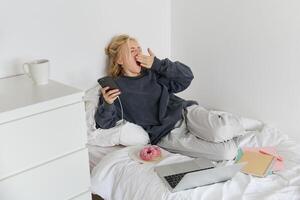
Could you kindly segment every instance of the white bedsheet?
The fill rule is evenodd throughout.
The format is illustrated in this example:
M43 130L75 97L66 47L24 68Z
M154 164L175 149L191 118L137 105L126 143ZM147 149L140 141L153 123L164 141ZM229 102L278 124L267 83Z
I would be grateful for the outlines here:
M273 146L277 149L278 153L284 157L285 170L276 174L270 175L265 178L259 178L250 176L239 172L230 180L224 183L220 183L196 188L175 193L170 193L164 184L153 170L154 164L140 164L129 159L128 154L129 147L114 151L103 157L100 163L93 169L92 176L92 192L98 194L108 200L138 200L181 199L198 200L203 199L207 200L212 199L231 199L229 200L238 199L252 200L269 199L281 199L296 200L300 199L300 146L291 140L285 135L279 132L277 129L265 126L261 132L253 131L238 139L237 142L240 147L245 146L253 147L258 146ZM159 165L169 163L190 159L188 157L177 154L170 154L167 158L160 162Z
M88 148L89 156L90 170L92 171L95 166L100 162L102 158L106 156L108 154L114 151L120 150L121 149L125 147L120 145L116 146L108 147L104 147L93 145L88 144L87 146Z

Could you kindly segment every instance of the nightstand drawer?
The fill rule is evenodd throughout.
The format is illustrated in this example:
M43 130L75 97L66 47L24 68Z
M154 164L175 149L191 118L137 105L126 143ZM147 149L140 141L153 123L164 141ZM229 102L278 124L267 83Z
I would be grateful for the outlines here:
M88 156L87 149L81 150L51 162L45 164L36 168L31 169L15 176L6 179L0 182L0 200L68 200L74 197L79 198L77 195L84 192L88 191L90 186L88 163ZM92 198L86 198L87 200Z
M32 167L56 158L85 147L86 141L86 130L84 104L81 102L78 103L62 107L52 110L27 117L0 125L0 181L4 178Z

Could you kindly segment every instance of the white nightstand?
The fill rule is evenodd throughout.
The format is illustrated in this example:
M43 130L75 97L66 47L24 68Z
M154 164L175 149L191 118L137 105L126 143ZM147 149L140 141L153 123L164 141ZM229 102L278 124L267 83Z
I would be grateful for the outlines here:
M8 78L0 79L0 200L90 200L91 196L89 191L90 181L88 154L86 146L87 142L84 105L82 98L84 93L79 90L51 80L48 85L34 85L31 80L24 75Z

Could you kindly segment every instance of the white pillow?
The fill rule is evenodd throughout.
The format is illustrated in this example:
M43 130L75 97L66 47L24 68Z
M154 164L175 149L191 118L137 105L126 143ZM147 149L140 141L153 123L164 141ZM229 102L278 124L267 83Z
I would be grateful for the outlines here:
M144 145L149 143L149 138L148 134L142 127L132 123L124 121L123 124L120 120L115 127L108 129L96 129L96 124L94 119L94 115L97 109L99 97L100 86L97 83L97 85L87 90L83 99L85 103L86 117L87 128L88 136L88 143L92 145L102 146L103 147L119 145L120 144L125 146L138 145Z

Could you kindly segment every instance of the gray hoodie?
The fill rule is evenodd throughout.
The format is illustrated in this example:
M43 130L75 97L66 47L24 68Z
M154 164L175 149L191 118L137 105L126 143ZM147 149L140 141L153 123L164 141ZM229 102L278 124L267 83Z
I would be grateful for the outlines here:
M124 115L124 119L128 121L142 126L148 133L150 138L151 144L157 144L161 138L168 134L173 129L176 122L182 118L182 110L188 106L197 103L194 101L187 101L173 94L185 90L190 84L193 78L193 74L189 67L179 62L172 62L168 59L159 60L159 59L155 57L151 69L142 68L141 75L134 77L121 76L115 79L116 82L120 89L121 93L119 97L123 106ZM106 103L100 94L98 108L95 114L96 127L99 128L107 129L115 126L117 121L121 120L121 108L117 99L112 105Z

